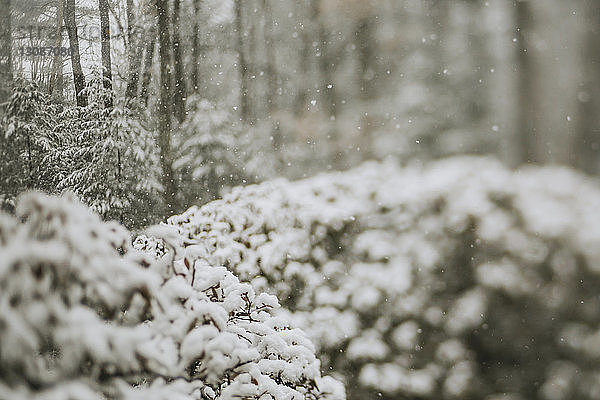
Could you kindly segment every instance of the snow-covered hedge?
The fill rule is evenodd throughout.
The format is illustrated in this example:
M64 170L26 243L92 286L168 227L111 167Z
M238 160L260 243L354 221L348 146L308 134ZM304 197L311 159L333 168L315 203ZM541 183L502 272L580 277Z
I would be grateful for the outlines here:
M164 255L159 257L133 249L130 233L117 224L102 222L84 206L68 199L29 194L19 200L16 217L0 214L0 399L72 400L131 399L157 400L216 399L345 399L342 383L320 375L320 363L314 354L314 347L301 330L291 329L284 319L272 316L279 303L274 296L258 293L223 267L214 267L196 258L194 248L182 249L176 234L155 229L151 233L162 241L138 239L136 245Z
M258 290L278 295L294 320L313 338L326 365L345 378L350 399L381 398L478 399L503 395L502 399L600 399L600 191L594 181L567 169L530 167L512 173L493 160L467 157L439 161L429 165L399 168L391 164L368 164L348 172L328 174L297 182L277 181L235 190L223 199L171 218L168 223L179 228L188 250L210 265L223 265Z

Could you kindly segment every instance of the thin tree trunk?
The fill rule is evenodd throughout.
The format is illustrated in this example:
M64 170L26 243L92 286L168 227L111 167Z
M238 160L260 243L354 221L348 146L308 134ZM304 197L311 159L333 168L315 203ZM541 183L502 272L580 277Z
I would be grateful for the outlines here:
M336 69L336 55L330 42L330 34L326 25L326 18L322 15L321 6L322 0L311 0L312 18L317 25L317 36L316 40L319 47L318 67L319 71L318 78L318 84L320 88L322 108L325 113L329 118L330 123L328 131L329 150L331 163L337 168L341 167L341 154L339 150L337 121L338 111L338 103L337 88L334 81Z
M140 79L141 61L144 49L141 43L139 31L135 16L133 0L127 0L126 6L127 8L127 21L128 53L128 77L126 90L125 94L127 98L131 99L136 98Z
M244 0L235 0L235 19L237 38L238 67L240 78L240 108L241 118L243 122L248 122L249 118L248 87L249 76L248 75L248 67L244 49L244 40L243 38L244 34L242 16L243 18L242 1Z
M299 75L299 80L297 84L297 90L294 102L294 113L296 117L299 117L306 111L308 95L308 88L309 82L308 82L310 59L312 48L312 43L311 36L308 31L308 27L305 23L301 36L302 40L302 47L300 51Z
M179 30L180 32L180 0L174 0L172 24L173 30L173 41L172 45L173 49L174 76L175 80L174 85L174 115L180 123L184 121L185 117L186 86L184 76L183 67L183 63Z
M11 7L11 0L0 0L0 110L3 109L2 103L3 104L9 100L11 92L13 76L12 71L12 42L11 19L10 13Z
M62 103L63 97L63 62L62 55L56 49L60 49L62 47L63 9L63 0L56 0L57 13L56 16L56 29L55 54L52 63L52 70L49 85L49 94L58 101Z
M371 63L374 56L374 48L372 39L373 31L373 24L370 17L364 17L358 22L356 32L355 30L356 42L356 46L358 51L358 55L360 67L360 75L359 80L361 97L367 99L373 98L373 81Z
M577 147L575 151L577 155L577 166L586 172L592 174L597 174L600 170L600 54L600 10L597 6L593 5L589 11L590 27L587 37L586 44L582 49L585 53L586 61L585 80L580 97L580 123L578 137L576 141Z
M200 16L200 12L201 0L194 0L194 19L192 52L193 61L192 70L192 77L191 79L194 91L194 92L198 92L200 84L199 80L200 71L199 73L200 53L199 26Z
M521 163L535 162L542 161L537 158L535 149L536 145L535 134L535 127L532 121L533 116L531 113L532 108L535 103L534 88L533 81L535 72L532 63L528 49L527 35L532 16L530 6L527 1L517 0L516 5L517 33L516 37L519 44L517 57L519 78L519 89L518 130L517 134L521 142L521 154L520 159Z
M99 6L101 29L101 54L103 69L103 84L105 89L111 91L111 95L107 100L106 106L111 108L113 104L112 99L112 73L110 28L108 0L99 0Z
M337 113L336 94L336 89L333 82L334 70L334 59L329 42L329 35L326 28L324 19L321 15L321 0L311 0L312 4L312 17L317 25L317 41L319 48L319 84L322 95L321 101L325 104L324 110L334 119Z
M265 112L265 110L260 110L260 105L258 99L252 97L256 92L257 81L256 77L258 72L257 67L258 62L264 55L258 53L258 42L263 40L263 38L259 38L258 34L260 30L260 21L257 15L259 6L257 3L258 0L246 0L247 9L252 11L248 14L247 25L247 32L246 37L248 38L246 46L247 53L246 54L247 86L248 117L247 121L251 125L255 124L259 111Z
M171 143L170 133L171 129L171 107L170 84L171 80L169 64L170 64L170 42L168 8L168 0L156 0L156 9L158 18L160 73L160 97L158 105L159 109L159 143L162 174L163 194L164 201L167 213L173 212L175 208L175 202L176 190L171 161L172 156L170 147Z
M374 71L371 67L375 54L375 46L372 38L374 27L372 18L369 16L365 16L358 21L357 27L355 33L356 47L358 52L358 56L360 68L359 73L360 97L362 109L360 126L361 130L360 135L360 149L363 159L368 159L372 157L372 118L369 113L370 109L370 103L374 96Z
M464 29L450 29L449 25L455 4L446 0L430 0L425 3L426 9L421 23L426 24L436 38L430 43L427 55L430 66L427 76L431 90L438 92L456 95L456 83L450 85L443 71L447 69L452 60L447 54L447 42L452 41L455 36L463 37ZM445 118L441 116L432 122L432 128L437 134L418 140L419 145L414 147L415 152L421 152L427 158L443 156L448 149L439 147L439 136L448 130L456 128L451 118ZM471 53L479 57L484 57L479 53ZM470 83L464 89L473 87ZM468 26L465 31L470 32ZM467 98L472 99L472 95ZM465 108L471 109L466 105ZM473 43L469 40L469 44Z
M300 55L298 73L298 81L296 85L297 89L293 104L294 116L301 117L307 109L307 105L309 90L311 83L309 78L310 60L313 49L313 44L314 39L311 30L312 26L311 22L317 23L318 17L318 13L315 6L318 0L308 0L309 8L313 13L309 16L304 16L302 23L302 30L300 35L301 43ZM305 10L307 3L303 2L297 2L296 14L301 15Z
M83 106L87 105L87 99L84 93L85 83L85 79L82 68L80 59L80 55L78 35L75 16L75 0L65 0L64 7L64 22L68 32L71 54L71 59L77 106Z
M146 45L144 61L144 67L140 89L140 98L142 102L146 105L148 104L149 87L152 75L152 70L154 58L154 54L156 46L156 32L152 29L151 29L148 36L148 40Z
M268 117L272 122L271 141L273 149L277 152L281 151L282 139L279 121L276 115L276 103L278 80L277 71L275 65L275 58L273 34L273 25L274 27L271 5L268 0L262 0L263 12L264 18L263 29L265 48L267 88L267 109Z

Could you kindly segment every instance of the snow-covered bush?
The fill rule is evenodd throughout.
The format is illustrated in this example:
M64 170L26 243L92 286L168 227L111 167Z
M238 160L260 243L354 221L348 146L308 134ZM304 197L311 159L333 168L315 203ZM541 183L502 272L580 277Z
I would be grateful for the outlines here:
M155 228L152 234L162 240L137 239L135 246L152 252L140 252L130 245L130 233L116 223L104 223L84 206L71 200L29 193L18 201L17 216L0 215L0 398L15 400L47 399L58 400L142 399L149 400L222 399L345 399L343 386L332 378L321 377L319 360L315 358L313 345L301 331L289 327L285 320L270 314L279 306L275 296L256 293L248 283L242 283L224 267L213 267L196 258L194 247L182 248L177 234Z
M465 157L439 161L425 166L414 165L400 168L392 164L367 164L349 172L327 174L298 182L277 181L235 190L225 198L168 219L169 224L178 227L187 248L210 265L223 265L258 290L277 294L295 322L307 329L326 365L345 378L350 399L370 398L479 399L497 395L512 399L600 399L600 350L600 188L589 178L559 167L531 167L512 172L491 159Z

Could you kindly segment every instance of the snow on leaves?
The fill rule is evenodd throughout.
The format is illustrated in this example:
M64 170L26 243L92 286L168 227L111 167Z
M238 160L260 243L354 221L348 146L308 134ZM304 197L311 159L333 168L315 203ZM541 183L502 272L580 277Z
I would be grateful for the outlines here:
M320 365L311 343L300 330L290 328L285 320L271 314L280 305L274 296L256 293L250 284L242 283L224 267L213 267L196 260L193 249L183 249L167 234L165 239L138 238L134 247L130 245L130 233L116 223L104 223L85 207L69 199L28 194L18 201L18 218L0 215L0 393L12 399L134 399L171 400L205 399L345 399L344 388L338 381L320 375Z
M367 164L348 172L326 174L298 182L276 181L234 190L223 199L170 218L167 224L178 229L187 248L193 248L199 263L225 266L258 290L277 295L285 309L279 312L303 327L314 341L324 364L345 377L350 398L359 399L400 396L446 399L482 397L506 392L520 398L556 398L558 384L569 398L596 399L590 384L598 373L583 360L600 359L595 351L598 334L600 301L592 288L597 287L600 258L600 233L598 229L600 190L587 178L562 168L524 168L514 173L487 158L463 157L401 168L391 164Z

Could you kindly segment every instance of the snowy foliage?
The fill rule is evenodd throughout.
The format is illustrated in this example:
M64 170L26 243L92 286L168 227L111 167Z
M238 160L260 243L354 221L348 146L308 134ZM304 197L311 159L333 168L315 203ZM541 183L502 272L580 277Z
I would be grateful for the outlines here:
M34 82L20 81L8 103L5 115L0 123L1 136L0 141L0 157L3 161L0 165L0 204L6 207L14 207L14 199L21 190L37 187L45 189L49 186L42 178L48 171L43 168L42 159L48 147L48 137L52 135L51 128L53 124L54 109L49 103L47 97Z
M173 230L154 228L148 232L161 240L138 238L134 247L149 250L141 253L130 244L130 233L116 223L104 223L84 206L73 200L28 193L18 201L17 218L0 214L0 397L15 400L46 399L61 400L142 399L153 400L222 399L322 399L341 400L345 398L343 385L331 378L320 376L320 362L315 358L313 346L302 331L290 328L285 319L271 315L279 306L276 296L258 293L223 267L214 267L197 258L194 248L181 248L181 240Z
M596 399L600 390L595 364L599 359L600 300L594 290L600 282L600 191L595 182L564 168L525 168L513 173L492 160L483 158L458 158L400 168L391 164L367 164L350 172L328 174L297 182L276 181L235 190L223 199L170 218L167 224L179 228L186 249L208 265L223 265L258 290L278 295L293 321L307 330L326 365L345 378L350 399L409 398L464 399L498 395L516 399Z
M88 105L81 108L68 109L69 117L63 113L62 123L56 127L61 133L60 145L54 147L53 157L65 165L64 173L57 185L57 190L71 190L95 211L108 219L116 219L131 225L148 224L148 218L152 221L152 210L157 207L157 199L160 188L158 176L158 157L152 133L146 130L137 119L133 118L130 111L121 99L112 107L107 107L105 102L112 97L112 92L103 88L100 75L89 81L85 90L88 98Z
M200 202L204 203L218 198L222 188L240 185L244 176L242 162L243 158L240 153L239 127L233 112L198 96L194 96L188 100L189 116L179 128L178 135L174 135L174 147L177 152L173 166L178 176L182 199L182 203L195 204Z
M66 190L71 191L106 219L116 219L130 226L146 225L152 222L157 212L160 186L158 182L158 158L153 134L142 126L138 119L132 117L132 111L119 99L113 107L106 106L113 97L112 91L104 89L100 75L96 75L88 82L85 92L89 104L84 107L69 106L60 107L49 102L48 95L39 90L35 83L26 82L16 87L9 103L2 126L4 132L0 150L4 160L0 168L1 201L6 208L13 207L16 196L25 189L37 189L52 193L60 193Z

